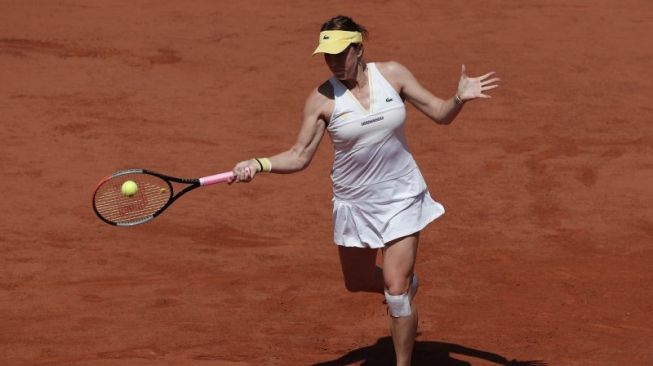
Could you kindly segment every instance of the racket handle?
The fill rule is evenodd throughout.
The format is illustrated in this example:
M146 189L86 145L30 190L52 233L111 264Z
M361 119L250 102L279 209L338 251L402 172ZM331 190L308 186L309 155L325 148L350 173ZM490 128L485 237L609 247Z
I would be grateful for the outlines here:
M227 182L232 179L234 175L232 171L228 171L228 172L221 173L209 176L203 177L199 179L201 187L202 186L214 184L220 183Z
M201 187L202 186L209 185L226 182L230 181L234 176L233 172L232 171L228 171L228 172L221 173L209 176L203 177L199 179ZM245 168L248 174L252 172L250 170L249 168Z

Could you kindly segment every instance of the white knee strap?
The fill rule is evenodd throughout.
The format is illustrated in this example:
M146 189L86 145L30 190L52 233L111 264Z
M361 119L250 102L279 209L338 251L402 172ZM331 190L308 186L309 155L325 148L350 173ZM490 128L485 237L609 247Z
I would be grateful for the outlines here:
M392 317L406 317L411 315L411 302L415 295L419 286L419 283L416 275L413 275L410 288L406 293L398 295L392 295L385 291L385 296L386 302L388 306L389 312Z
M385 291L385 298L388 306L389 312L392 317L406 317L411 315L411 310L410 297L409 293L410 291L400 295L392 295Z

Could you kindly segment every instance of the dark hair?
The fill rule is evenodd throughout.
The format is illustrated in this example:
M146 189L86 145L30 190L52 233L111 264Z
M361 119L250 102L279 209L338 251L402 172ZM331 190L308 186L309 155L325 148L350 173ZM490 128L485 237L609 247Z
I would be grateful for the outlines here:
M357 24L353 19L347 16L339 15L332 18L323 24L320 31L335 30L349 31L360 32L363 36L363 38L368 38L368 32L366 28L361 25Z

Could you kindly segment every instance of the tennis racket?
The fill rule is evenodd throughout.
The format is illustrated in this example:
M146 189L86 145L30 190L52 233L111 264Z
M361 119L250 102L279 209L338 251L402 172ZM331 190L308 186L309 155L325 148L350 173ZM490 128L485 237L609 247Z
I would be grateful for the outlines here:
M109 224L119 226L132 226L145 223L153 219L159 215L184 194L199 187L230 181L235 176L231 171L195 179L178 178L143 169L129 169L117 172L101 180L98 184L93 194L93 208L98 217L103 221ZM127 181L136 182L137 190L133 195L123 195L122 186ZM186 184L184 188L175 193L172 183Z

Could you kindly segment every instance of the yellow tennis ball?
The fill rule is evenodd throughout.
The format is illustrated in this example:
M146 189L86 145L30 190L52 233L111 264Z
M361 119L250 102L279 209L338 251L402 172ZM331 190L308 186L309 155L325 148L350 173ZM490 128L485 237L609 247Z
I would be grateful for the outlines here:
M121 192L124 196L131 197L135 195L138 191L138 186L135 182L131 180L127 180L122 184L121 188Z

